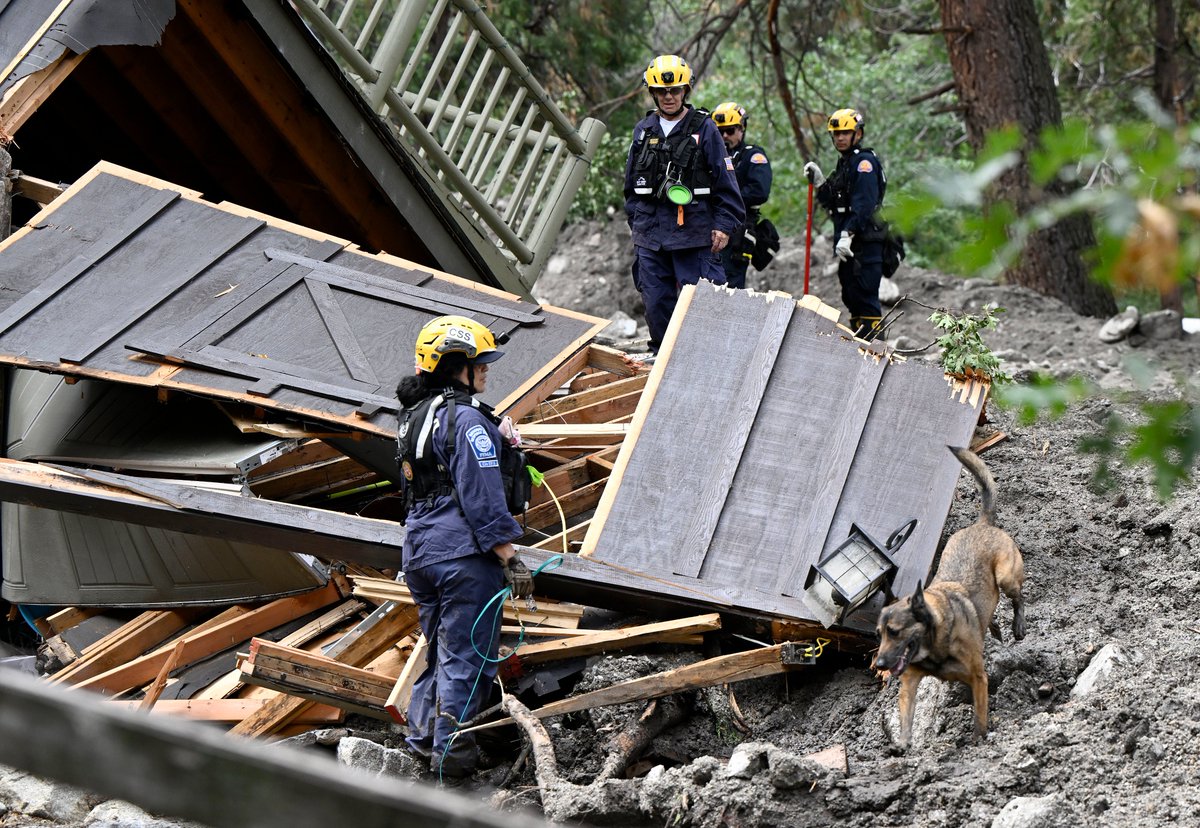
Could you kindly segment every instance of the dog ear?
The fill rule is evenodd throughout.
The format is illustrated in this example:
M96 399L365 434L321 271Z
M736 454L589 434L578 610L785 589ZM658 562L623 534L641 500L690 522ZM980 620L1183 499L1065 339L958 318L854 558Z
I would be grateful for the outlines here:
M915 590L910 598L910 609L916 619L924 623L928 623L932 621L932 617L927 604L924 598L923 588L922 584L919 580Z

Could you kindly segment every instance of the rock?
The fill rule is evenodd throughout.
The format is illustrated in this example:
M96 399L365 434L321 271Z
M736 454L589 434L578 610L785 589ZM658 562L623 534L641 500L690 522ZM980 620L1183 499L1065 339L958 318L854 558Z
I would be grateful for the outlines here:
M1061 794L1053 794L1041 797L1018 797L1007 803L992 821L991 828L1053 828L1062 824L1059 820L1062 805Z
M1156 341L1163 341L1181 338L1183 334L1182 317L1176 310L1165 309L1143 315L1139 321L1137 327L1138 332L1149 340Z
M546 265L546 272L550 275L560 275L564 273L569 263L569 259L565 256L561 255L555 255L550 258Z
M809 790L817 780L824 778L828 771L814 762L795 754L780 750L775 750L768 753L769 765L769 780L773 787L782 790Z
M938 725L939 717L946 704L948 684L939 680L932 679L922 681L918 689L913 722L911 748L917 747L932 739L939 729ZM885 721L885 729L894 744L899 741L900 730L898 705L893 703Z
M278 744L305 748L316 746L331 746L337 744L350 733L346 728L325 728L305 732L280 741Z
M44 780L10 768L0 768L0 801L4 801L12 811L31 817L70 823L81 823L88 814L103 798L85 791L49 780Z
M749 779L764 769L767 765L766 750L768 746L756 743L747 743L738 747L731 756L725 768L725 775L732 778Z
M338 741L337 752L337 759L341 763L372 774L378 774L383 771L386 749L373 741L356 737L348 736Z
M597 336L611 341L632 339L636 335L638 326L636 321L623 311L618 310L609 317L609 324Z
M879 293L879 299L882 304L893 305L898 301L901 295L900 290L891 278L882 278L880 282Z
M1088 665L1078 677L1070 695L1072 699L1082 698L1095 690L1101 683L1105 681L1115 668L1128 662L1140 660L1134 652L1126 650L1116 643L1110 643L1101 648L1091 660Z
M1140 314L1136 306L1128 306L1123 312L1107 320L1102 326L1097 337L1103 342L1112 343L1123 340L1138 327Z
M171 820L153 816L135 805L121 800L110 800L99 805L90 812L83 824L85 828L184 828L184 826L194 826L201 828L198 824Z

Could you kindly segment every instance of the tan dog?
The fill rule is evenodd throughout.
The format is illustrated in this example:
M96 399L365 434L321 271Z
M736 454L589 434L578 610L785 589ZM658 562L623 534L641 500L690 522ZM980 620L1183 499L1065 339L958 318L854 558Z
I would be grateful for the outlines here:
M974 741L986 738L988 719L988 682L984 664L984 634L988 629L1000 640L999 625L992 619L1001 590L1013 603L1012 633L1017 641L1025 636L1024 608L1021 591L1024 579L1023 559L1017 545L1007 533L995 525L996 493L995 481L980 457L965 448L949 448L979 483L982 493L982 515L976 523L951 535L944 549L936 578L923 590L919 582L916 590L907 600L901 599L882 609L876 626L881 642L872 667L901 677L899 700L900 728L899 748L909 747L918 685L927 674L945 681L959 680L971 688L975 718Z

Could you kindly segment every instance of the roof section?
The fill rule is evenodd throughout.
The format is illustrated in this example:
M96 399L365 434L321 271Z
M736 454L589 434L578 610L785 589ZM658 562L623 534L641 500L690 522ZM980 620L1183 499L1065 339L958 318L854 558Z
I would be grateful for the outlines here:
M987 386L957 383L933 365L902 361L848 335L809 296L799 305L788 295L734 291L703 284L686 288L585 541L582 555L669 582L676 595L801 619L815 618L800 598L809 567L847 538L852 521L881 543L914 517L919 523L898 554L897 595L909 590L929 572L961 468L945 445L969 445ZM723 355L719 371L711 367L714 352Z
M385 255L367 256L345 243L229 205L211 205L186 189L102 163L0 246L0 282L9 288L0 299L0 362L66 374L189 391L216 398L241 401L291 416L389 437L394 434L395 384L413 369L412 347L419 329L432 318L447 313L465 314L509 336L504 357L491 370L487 401L504 409L604 327L605 320L527 303L514 296Z

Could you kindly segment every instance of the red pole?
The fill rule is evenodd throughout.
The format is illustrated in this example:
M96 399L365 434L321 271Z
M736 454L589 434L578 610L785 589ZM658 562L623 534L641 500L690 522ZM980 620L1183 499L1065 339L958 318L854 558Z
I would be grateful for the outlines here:
M804 295L808 295L809 290L810 259L812 236L813 196L814 188L813 183L810 179L808 186L807 215L805 258L804 289Z

